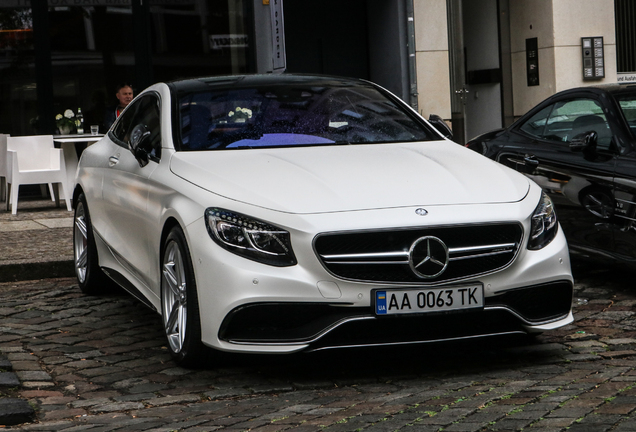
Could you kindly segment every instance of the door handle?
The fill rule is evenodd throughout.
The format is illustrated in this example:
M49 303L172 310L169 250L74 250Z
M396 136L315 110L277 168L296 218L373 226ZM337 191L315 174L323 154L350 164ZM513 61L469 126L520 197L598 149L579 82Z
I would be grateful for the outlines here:
M109 159L109 166L111 167L115 165L119 162L119 154L115 155L117 156L111 156Z
M537 166L539 165L539 162L534 155L526 154L523 159L526 165Z

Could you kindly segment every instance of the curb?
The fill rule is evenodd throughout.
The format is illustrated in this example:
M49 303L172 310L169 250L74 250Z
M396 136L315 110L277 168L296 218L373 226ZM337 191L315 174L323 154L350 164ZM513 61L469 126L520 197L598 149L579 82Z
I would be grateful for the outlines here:
M27 401L21 399L11 398L0 398L0 425L15 425L33 421L35 417L35 411Z
M32 421L35 417L35 411L31 405L25 400L11 397L5 397L0 394L0 427L20 424ZM19 387L21 384L17 375L13 371L12 363L4 356L0 356L0 383L0 391L7 388L12 388Z
M7 282L12 282L52 278L71 277L75 276L74 266L72 261L52 261L48 262L30 263L10 264L0 265L0 283Z

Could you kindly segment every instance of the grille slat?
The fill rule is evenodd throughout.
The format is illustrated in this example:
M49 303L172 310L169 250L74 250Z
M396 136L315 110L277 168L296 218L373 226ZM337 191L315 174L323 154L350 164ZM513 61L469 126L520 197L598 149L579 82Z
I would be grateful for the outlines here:
M522 227L518 223L458 226L392 230L320 234L316 239L314 246L319 258L327 270L337 277L349 280L386 283L409 283L430 284L468 278L493 272L508 266L513 260L519 248L522 236ZM416 275L409 266L409 250L415 241L426 236L437 237L444 242L449 252L449 264L445 271L437 277L425 279Z

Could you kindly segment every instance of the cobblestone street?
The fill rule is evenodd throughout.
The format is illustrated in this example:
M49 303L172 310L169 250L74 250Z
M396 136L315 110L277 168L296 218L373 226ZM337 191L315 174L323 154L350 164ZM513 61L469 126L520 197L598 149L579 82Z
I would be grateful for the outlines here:
M83 296L71 278L0 284L0 354L9 360L22 385L0 387L3 396L26 399L36 410L36 421L6 429L30 431L212 431L216 430L251 431L347 431L442 430L446 431L519 430L542 431L636 431L636 341L636 292L629 269L599 267L595 270L583 261L574 268L577 281L574 305L576 324L532 339L494 339L392 350L371 349L288 356L224 356L220 366L197 370L180 369L171 361L164 344L159 317L124 292L100 297Z

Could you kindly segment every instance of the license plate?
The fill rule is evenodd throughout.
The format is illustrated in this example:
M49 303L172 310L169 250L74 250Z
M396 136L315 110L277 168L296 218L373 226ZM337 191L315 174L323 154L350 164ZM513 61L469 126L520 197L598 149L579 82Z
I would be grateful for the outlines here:
M441 311L480 308L484 306L483 289L483 284L475 284L471 285L453 286L441 288L397 290L375 290L375 315L386 315L435 312Z

